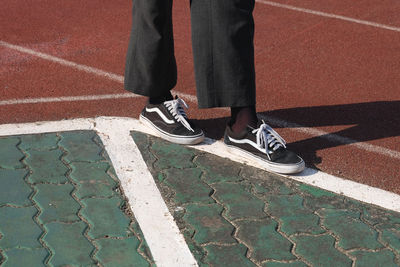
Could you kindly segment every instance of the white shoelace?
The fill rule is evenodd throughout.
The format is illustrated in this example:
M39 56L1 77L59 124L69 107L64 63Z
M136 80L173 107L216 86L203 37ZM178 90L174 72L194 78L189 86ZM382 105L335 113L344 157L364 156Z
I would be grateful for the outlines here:
M188 106L184 100L180 98L164 102L164 104L177 121L181 123L184 127L193 132L195 132L194 131L187 120L187 116L184 107L188 110Z
M265 151L268 156L269 157L271 153L282 147L286 148L286 143L285 141L279 134L263 121L263 125L262 123L259 128L252 131L253 134L256 134L256 138L257 144L261 149L265 149Z

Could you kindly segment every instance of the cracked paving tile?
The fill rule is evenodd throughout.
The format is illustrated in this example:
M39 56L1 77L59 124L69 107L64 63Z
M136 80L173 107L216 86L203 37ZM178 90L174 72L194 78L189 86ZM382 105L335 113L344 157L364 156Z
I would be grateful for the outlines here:
M197 156L194 161L197 166L206 172L203 178L207 183L213 183L230 181L231 182L237 182L243 179L238 175L240 171L240 165L232 166L232 164L221 158L210 154L203 154Z
M220 266L241 267L250 266L252 267L256 265L250 261L246 256L247 248L241 244L235 244L237 245L230 246L208 245L204 247L207 251L206 263L210 266Z

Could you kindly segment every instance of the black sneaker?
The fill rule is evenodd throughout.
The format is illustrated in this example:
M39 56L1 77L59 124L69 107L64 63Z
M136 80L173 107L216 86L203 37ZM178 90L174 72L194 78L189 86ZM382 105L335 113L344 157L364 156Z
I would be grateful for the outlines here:
M181 144L196 144L201 143L204 139L204 132L189 121L183 107L188 108L187 104L181 99L176 97L174 100L166 101L161 104L153 105L155 104L147 104L142 111L140 115L140 121L156 131L160 137L171 142Z
M281 136L268 125L263 122L256 130L248 125L246 129L239 133L234 133L229 125L226 128L224 139L224 143L229 146L240 150L261 161L267 170L278 173L288 174L301 172L305 166L303 159L301 158L293 152L286 149L286 143Z

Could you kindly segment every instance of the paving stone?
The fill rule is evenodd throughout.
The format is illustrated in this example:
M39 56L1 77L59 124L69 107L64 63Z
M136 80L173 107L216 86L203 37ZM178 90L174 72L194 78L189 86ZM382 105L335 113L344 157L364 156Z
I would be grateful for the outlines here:
M6 204L10 204L16 206L20 206L33 205L29 198L32 192L32 190L28 184L26 183L24 179L28 172L24 169L10 170L4 169L0 169L0 206Z
M88 234L91 238L112 237L126 237L130 232L129 228L130 220L123 212L121 209L122 201L120 198L114 197L113 198L99 199L94 198L90 198L82 200L84 207L81 212L81 215L89 222L91 226L89 230Z
M271 173L252 167L246 166L241 172L241 176L247 180L252 182L257 193L261 195L261 196L267 193L271 194L286 195L292 194L295 192L290 188L283 182L281 177L275 174Z
M177 169L173 168L165 171L166 177L163 182L175 191L174 199L178 205L185 203L203 203L207 204L216 202L210 197L213 191L213 189L203 182L200 178L203 172L199 169L185 169L183 172L181 169Z
M72 162L71 165L72 171L70 175L71 179L77 183L78 188L76 193L75 193L78 198L82 198L95 196L100 197L110 197L115 195L115 188L117 187L117 183L113 180L107 172L110 168L109 164L105 162Z
M132 131L131 134L133 138L135 143L138 147L141 153L144 160L148 165L150 169L152 169L151 167L152 165L156 160L155 156L149 151L150 147L150 143L148 135L144 134L140 132L136 132Z
M262 218L267 216L264 212L265 203L257 198L246 190L246 186L242 184L230 183L221 183L213 185L216 191L214 194L215 199L224 205L226 209L225 215L231 220L242 218Z
M195 158L194 163L200 168L206 172L203 179L207 182L210 183L227 182L225 181L236 182L244 179L238 175L241 169L239 164L233 165L232 163L221 158L210 154L201 154Z
M296 253L312 264L314 266L324 266L322 267L330 266L334 267L339 266L352 266L352 261L345 255L340 252L334 248L335 239L331 236L327 235L320 236L293 236L292 239L296 244Z
M77 214L78 214L80 207L79 203L72 197L71 193L73 192L74 188L71 184L58 185L48 184L36 184L35 187L37 191L33 198L35 202L41 209L41 213L39 216L40 221L45 224L52 221L65 222L70 222L80 220Z
M195 234L193 238L199 244L211 242L230 243L228 244L236 243L235 239L232 236L233 231L234 227L225 220L221 215L223 208L216 204L205 205L193 204L188 204L186 207L186 213L183 218L196 230Z
M291 253L291 251L293 244L276 231L278 225L275 221L268 219L261 221L242 221L236 222L238 229L236 235L239 239L245 242L252 250L251 258L259 262L261 262L269 259L280 260L292 260L297 258Z
M376 266L389 267L394 267L398 266L395 262L395 255L389 250L384 250L376 252L360 251L356 251L349 254L351 254L357 258L355 266L358 267Z
M193 150L190 150L180 145L166 142L160 139L155 139L151 147L151 151L156 155L158 160L154 164L154 166L159 169L177 168L179 169L196 167L192 160L195 154Z
M266 262L261 265L264 267L306 267L308 266L304 263L300 261L296 261L292 262Z
M46 249L42 248L38 249L15 249L7 250L6 255L7 259L3 265L1 266L8 267L31 266L45 266L45 261L49 254L48 253Z
M277 218L282 222L281 231L289 235L296 233L306 233L317 234L325 232L318 224L320 218L314 214L303 206L303 199L300 195L277 196L272 195L268 197L267 212Z
M68 170L68 169L61 160L63 153L61 150L43 151L30 150L26 152L29 156L24 160L32 172L32 174L28 177L28 181L32 183L64 183L68 181L65 176Z
M335 234L339 239L339 246L347 250L349 249L358 248L377 249L383 246L377 241L378 233L360 220L360 213L346 210L338 210L326 209L319 212L323 217L323 224Z
M247 248L240 244L232 246L227 246L209 245L204 248L208 251L206 262L211 266L227 266L234 267L257 266L251 262L247 257L246 259L246 254Z
M118 267L129 266L133 266L137 267L144 266L150 266L149 262L147 262L143 256L138 253L137 249L139 248L140 242L136 237L133 237L125 239L108 239L110 238L96 240L96 242L99 246L99 250L96 257L103 266L114 266Z
M399 254L400 254L400 228L396 228L398 229L386 229L382 230L382 239L383 241L388 243L388 245L392 248Z
M8 169L21 168L23 167L23 164L19 161L24 158L24 154L19 150L17 146L20 142L19 138L13 137L5 137L1 138L0 139L0 146L1 150L0 157L0 167Z
M80 222L69 224L52 222L46 225L47 232L43 239L51 250L53 255L50 259L49 263L54 266L64 266L68 265L85 266L95 263L91 257L91 253L94 251L94 247L84 235L84 232L87 227L86 223Z
M65 156L65 160L69 162L78 161L84 161L93 162L103 160L103 158L101 155L102 148L97 145L93 140L97 135L92 131L76 131L72 132L63 132L61 135L61 140L58 144L62 147L67 151L67 155Z
M59 138L55 133L44 133L46 134L42 134L24 135L20 136L21 140L21 144L18 146L22 149L26 151L29 150L37 150L41 151L48 150L53 150L58 148L58 144Z
M39 241L40 236L42 235L42 231L38 225L34 222L33 218L38 212L35 207L16 208L6 207L2 207L0 210L0 230L2 237L0 240L0 249L4 250L8 249L17 248L40 248L42 247Z

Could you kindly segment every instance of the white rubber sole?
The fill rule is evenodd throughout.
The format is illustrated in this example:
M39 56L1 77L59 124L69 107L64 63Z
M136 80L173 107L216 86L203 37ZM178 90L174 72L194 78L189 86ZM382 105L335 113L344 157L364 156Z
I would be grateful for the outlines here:
M148 127L152 129L155 134L156 135L163 139L173 143L187 145L193 145L198 144L204 141L205 137L203 132L200 134L195 136L185 137L170 134L162 130L157 127L149 120L145 117L141 115L139 117L140 122L141 122Z
M229 152L247 159L250 161L252 160L256 160L258 162L263 166L265 170L281 174L294 174L302 172L305 168L305 164L303 160L303 158L299 163L295 164L283 164L271 162L267 161L248 152L235 146L229 145L225 143L224 143L228 148Z

